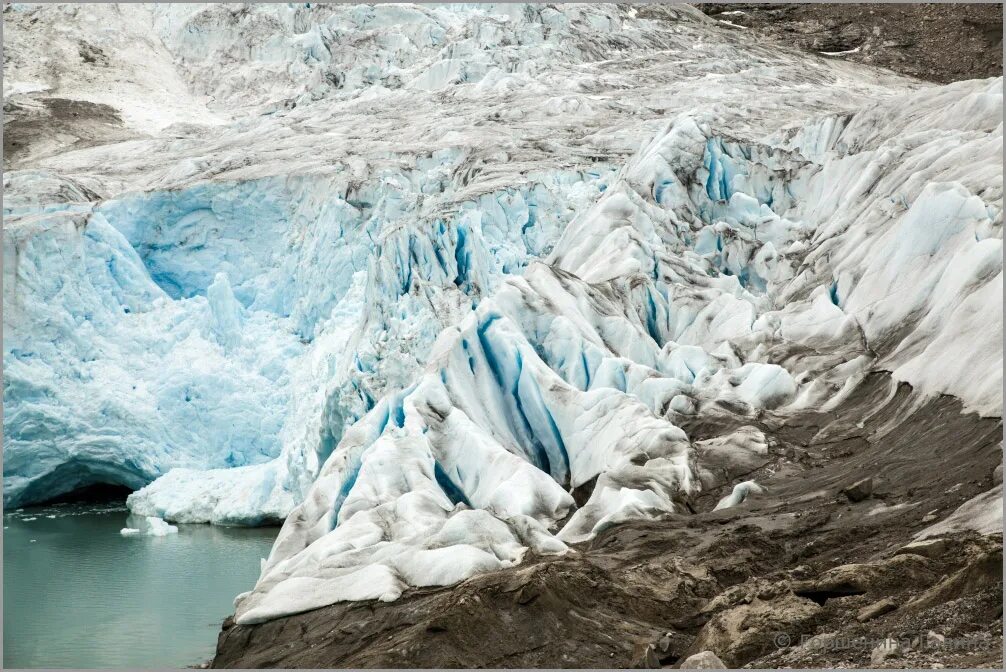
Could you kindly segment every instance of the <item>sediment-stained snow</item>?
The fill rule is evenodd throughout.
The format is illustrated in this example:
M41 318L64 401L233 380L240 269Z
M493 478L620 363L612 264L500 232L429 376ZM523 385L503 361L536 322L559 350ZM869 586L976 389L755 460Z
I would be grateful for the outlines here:
M174 70L170 80L132 83L155 92L184 83L184 106L200 104L193 121L151 130L127 95L118 104L130 136L98 146L27 153L5 177L4 236L5 504L35 502L95 482L132 486L131 511L171 521L247 524L286 519L255 589L236 600L237 622L252 623L345 600L395 599L410 587L443 585L520 562L527 552L555 555L623 520L681 512L700 490L720 490L720 508L740 506L763 489L742 477L768 455L767 439L751 424L763 411L782 414L834 404L872 370L887 370L925 396L951 393L981 415L1002 415L1002 79L931 86L867 68L791 52L719 26L688 7L313 5L174 5L115 13L81 7L69 18L55 9L18 7L5 12L5 28L20 44L3 86L29 108L51 94L88 100L87 62L66 64L72 74L35 87L43 74L30 64L32 21L70 26L61 40L84 39L91 21L129 21L114 58L145 47ZM682 425L723 413L738 417L736 432L692 444Z

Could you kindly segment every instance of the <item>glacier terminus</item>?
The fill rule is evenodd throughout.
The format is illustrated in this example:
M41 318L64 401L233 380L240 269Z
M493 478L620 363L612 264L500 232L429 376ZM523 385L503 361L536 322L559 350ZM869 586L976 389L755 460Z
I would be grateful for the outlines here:
M235 599L234 628L249 627L348 602L394 603L420 591L543 562L572 562L621 529L668 520L736 520L770 502L809 511L860 476L874 476L870 519L940 511L911 534L1001 534L1001 446L986 437L1003 415L1002 76L937 85L830 55L800 52L682 4L286 4L26 5L5 5L5 134L26 140L4 147L4 508L38 505L96 485L127 488L129 511L146 531L125 527L122 535L185 535L185 525L283 526L256 583ZM885 462L939 465L939 458L893 454L849 465L846 480L787 490L830 470L797 457L845 431L835 446L895 445L925 409L952 402L959 440L983 466L952 506L920 489L902 498L884 495ZM703 647L736 666L754 660L702 630ZM794 426L809 428L799 450L786 446ZM852 454L820 447L821 465Z

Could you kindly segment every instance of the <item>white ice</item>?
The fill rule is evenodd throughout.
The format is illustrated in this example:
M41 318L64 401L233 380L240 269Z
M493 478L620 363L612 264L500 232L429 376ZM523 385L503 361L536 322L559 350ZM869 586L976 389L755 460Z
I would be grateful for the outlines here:
M162 519L155 517L141 517L131 516L128 522L138 525L138 527L125 527L120 530L121 536L154 536L159 537L178 533L177 526L170 525Z
M256 622L344 600L395 599L410 587L447 584L520 562L528 551L559 554L623 521L672 514L705 489L735 505L756 488L735 471L708 469L702 460L758 464L770 450L754 419L835 405L870 371L887 370L924 398L949 393L981 416L1002 415L1002 79L933 86L863 66L775 49L684 6L654 6L646 13L610 5L312 5L171 5L135 8L20 6L5 13L5 34L13 40L3 88L26 110L52 95L110 105L122 120L97 147L58 137L32 148L4 176L4 499L7 507L38 501L93 483L126 484L132 513L172 521L246 525L286 519L256 587L236 601L238 622ZM741 430L694 444L681 426L724 413L739 417ZM74 53L87 39L104 46L107 63L99 72ZM60 57L55 77L45 49Z

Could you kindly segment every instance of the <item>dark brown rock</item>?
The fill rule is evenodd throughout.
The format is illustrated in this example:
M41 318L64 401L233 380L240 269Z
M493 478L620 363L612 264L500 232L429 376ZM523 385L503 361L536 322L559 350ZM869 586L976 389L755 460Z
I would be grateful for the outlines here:
M873 492L873 480L870 476L843 488L842 493L852 502L860 502L872 496Z
M1002 54L1003 18L1002 4L924 3L887 4L863 3L851 7L836 3L702 3L695 5L714 19L722 19L743 27L765 39L776 40L786 48L800 49L820 56L872 65L921 79L943 83L967 79L1003 76ZM838 53L829 57L821 52ZM727 10L733 15L721 16Z

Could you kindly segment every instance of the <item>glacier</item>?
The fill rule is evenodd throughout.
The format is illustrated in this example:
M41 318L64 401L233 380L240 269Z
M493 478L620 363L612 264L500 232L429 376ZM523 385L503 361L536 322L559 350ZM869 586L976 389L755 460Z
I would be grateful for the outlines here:
M919 401L948 393L982 416L1002 416L1002 78L934 86L863 66L801 55L725 29L688 6L538 5L219 5L15 7L3 17L16 49L3 85L18 102L56 94L118 107L121 142L34 148L4 176L4 505L21 507L100 482L127 486L131 513L178 523L248 525L285 521L256 586L235 600L237 623L254 623L344 600L394 600L411 587L446 585L538 555L563 554L618 522L685 512L698 492L719 492L723 509L762 492L740 467L766 453L766 438L751 425L707 442L691 442L687 428L707 418L731 417L748 426L762 414L834 407L874 370L911 384ZM27 26L33 19L52 26L53 51L72 50L80 38L56 25L95 26L110 65L97 73L72 63L56 82L34 59ZM118 72L134 73L116 101L100 93ZM162 77L135 73L139 55Z

